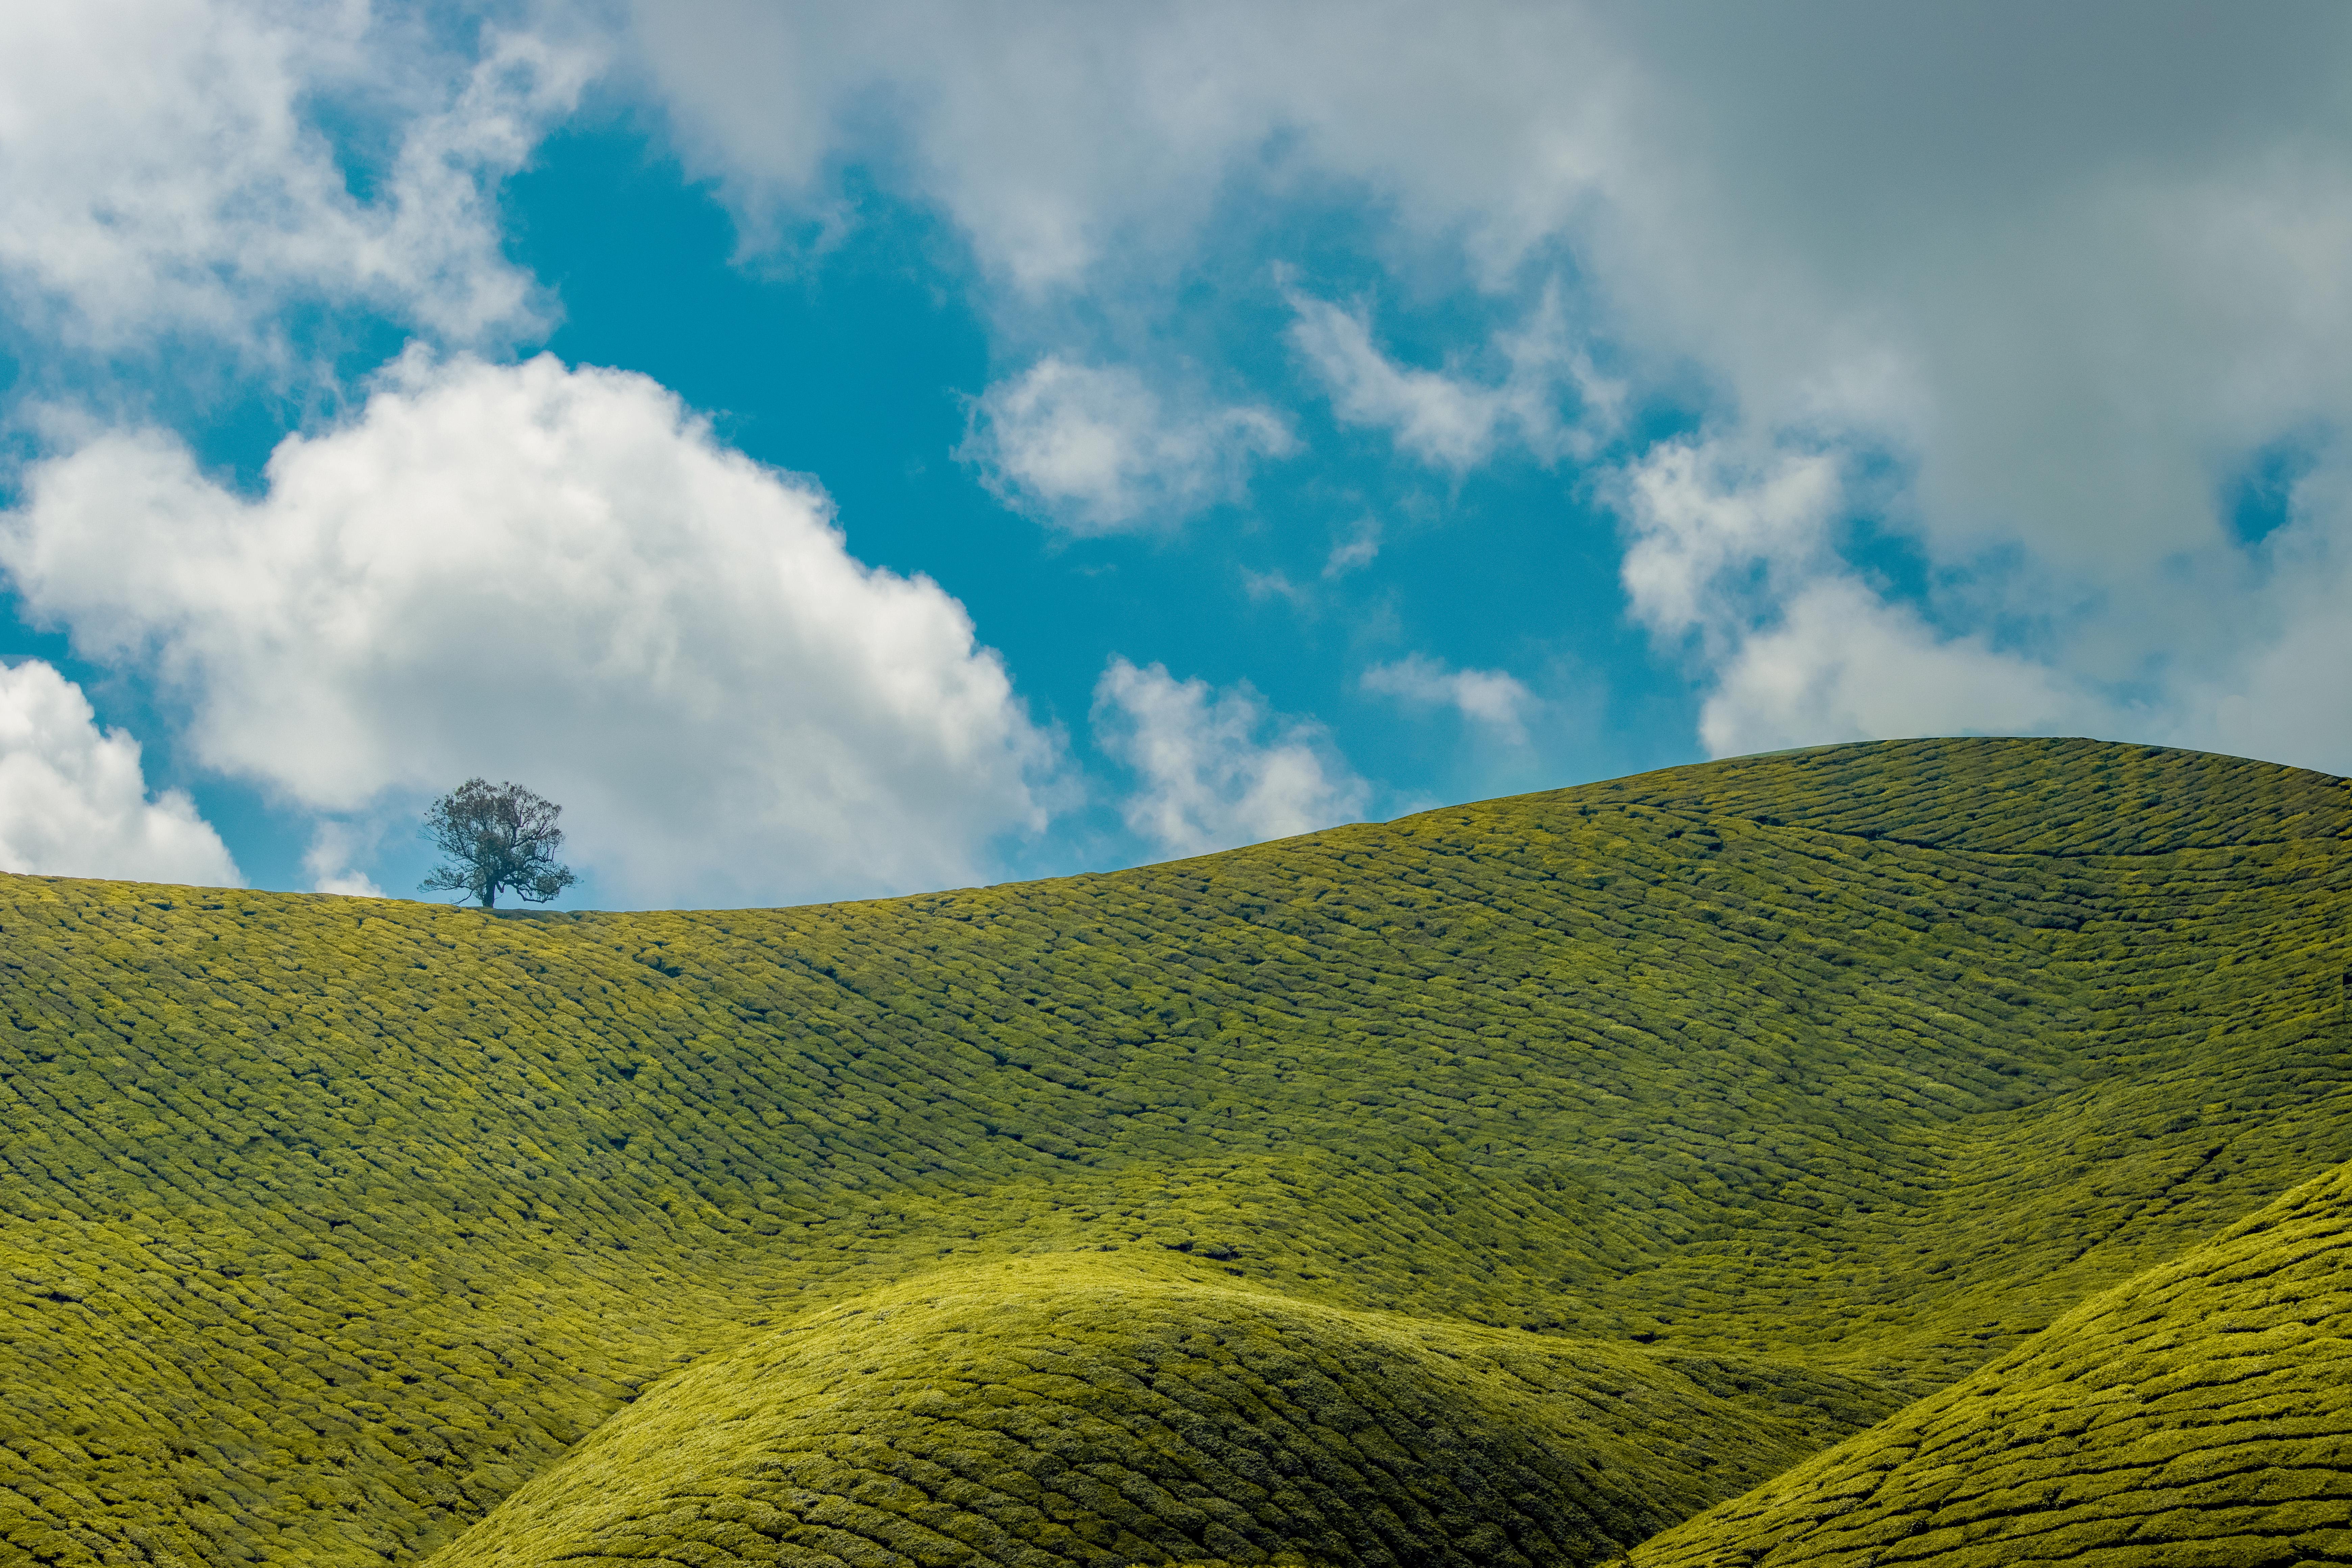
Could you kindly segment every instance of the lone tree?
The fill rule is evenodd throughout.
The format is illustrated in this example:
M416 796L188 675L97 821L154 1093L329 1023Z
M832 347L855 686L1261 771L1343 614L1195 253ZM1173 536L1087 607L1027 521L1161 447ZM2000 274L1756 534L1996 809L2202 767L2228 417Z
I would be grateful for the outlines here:
M478 776L435 801L426 813L423 834L449 859L421 882L424 890L458 890L478 899L483 909L493 908L500 889L509 889L527 901L547 903L577 879L574 873L553 858L564 837L556 825L562 807L511 782L492 785Z

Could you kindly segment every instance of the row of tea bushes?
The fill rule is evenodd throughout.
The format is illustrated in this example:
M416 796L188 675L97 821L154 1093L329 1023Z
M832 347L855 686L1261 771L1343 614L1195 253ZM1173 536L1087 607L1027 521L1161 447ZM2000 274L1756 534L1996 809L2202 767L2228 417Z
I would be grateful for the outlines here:
M2081 1306L2030 1344L1785 1475L1649 1542L1633 1554L1640 1568L2186 1568L2352 1562L2352 1165L2302 1186L2209 1244Z
M412 1562L453 1538L651 1384L822 1309L943 1268L1111 1250L1296 1301L1748 1365L1801 1365L1843 1392L1826 1410L1784 1379L1790 1421L1827 1441L2005 1352L2082 1299L2158 1262L2348 1152L2341 784L2289 770L2079 742L1898 742L1718 764L1441 812L1129 872L814 909L509 920L402 902L5 878L0 893L0 1541L42 1563Z

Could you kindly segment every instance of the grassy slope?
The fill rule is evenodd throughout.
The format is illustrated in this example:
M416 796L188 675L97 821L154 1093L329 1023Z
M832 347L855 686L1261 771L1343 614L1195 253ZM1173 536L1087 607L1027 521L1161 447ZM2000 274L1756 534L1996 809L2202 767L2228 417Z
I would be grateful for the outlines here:
M2228 760L2079 742L1896 742L1727 763L1463 808L1128 873L814 910L503 921L410 904L2 879L0 1178L0 1538L39 1561L415 1562L537 1473L544 1478L452 1559L521 1561L610 1546L581 1513L520 1506L582 1483L551 1462L656 1378L689 1367L572 1461L645 1443L621 1514L705 1479L648 1435L694 1414L677 1391L777 1356L939 1269L1011 1269L985 1355L1031 1357L1068 1320L1089 1367L1152 1365L1200 1314L1231 1328L1202 1375L1280 1390L1298 1379L1265 1340L1343 1368L1391 1345L1398 1399L1461 1412L1430 1464L1352 1463L1316 1423L1306 1452L1228 1399L1185 1429L1236 1422L1334 1487L1222 1524L1258 1548L1429 1562L1485 1469L1544 1452L1560 1510L1509 1525L1533 1560L1573 1562L1697 1510L2004 1352L2082 1299L2149 1268L2352 1152L2352 1053L2341 1021L2347 795L2336 780ZM792 1383L743 1423L864 1487L860 1443L916 1420ZM1317 1535L1346 1472L1418 1477L1387 1547ZM1034 1561L1116 1560L1124 1503L1014 1490L1079 1546ZM1688 1452L1596 1489L1588 1479L1627 1445ZM753 1504L813 1528L781 1471ZM895 1475L908 1518L961 1502ZM1043 1465L1112 1465L1066 1432ZM1577 1378L1644 1391L1630 1408ZM1440 1397L1454 1367L1475 1396Z
M1643 1568L1882 1568L1925 1563L1942 1568L2242 1568L2352 1561L2352 1164L2302 1186L2210 1243L2081 1306L2028 1345L1774 1481L1646 1543L1632 1555Z

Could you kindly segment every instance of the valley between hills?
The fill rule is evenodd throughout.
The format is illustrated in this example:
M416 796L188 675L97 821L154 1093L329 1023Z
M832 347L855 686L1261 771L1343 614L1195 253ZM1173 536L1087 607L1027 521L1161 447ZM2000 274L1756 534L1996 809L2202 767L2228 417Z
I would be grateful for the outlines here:
M1855 744L1678 768L1108 874L801 909L505 917L404 901L0 876L0 1563L892 1568L1235 1563L1717 1568L2238 1568L2352 1561L2352 786L2334 777L2227 757L2083 741L1949 740Z

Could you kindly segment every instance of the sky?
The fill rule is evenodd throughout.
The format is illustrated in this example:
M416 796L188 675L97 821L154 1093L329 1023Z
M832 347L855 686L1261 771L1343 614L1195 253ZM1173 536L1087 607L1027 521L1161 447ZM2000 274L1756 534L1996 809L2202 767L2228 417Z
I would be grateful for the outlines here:
M675 0L457 6L344 0L94 0L0 9L0 870L414 898L425 805L471 776L519 782L563 805L573 908L730 907L866 897L1123 867L1460 802L1784 747L1924 734L2084 734L2352 771L2352 11L2337 4L1543 4Z

